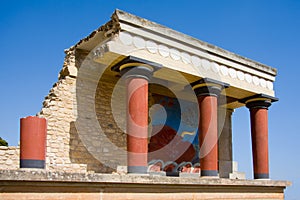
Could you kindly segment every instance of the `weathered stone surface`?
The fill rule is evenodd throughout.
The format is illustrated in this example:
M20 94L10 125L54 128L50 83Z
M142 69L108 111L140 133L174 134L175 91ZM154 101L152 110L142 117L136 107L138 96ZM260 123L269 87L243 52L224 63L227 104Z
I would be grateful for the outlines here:
M58 181L63 182L67 181L82 182L89 182L124 183L134 183L157 184L163 184L167 185L176 184L192 185L196 184L203 185L218 185L247 186L280 187L285 187L291 185L291 183L287 181L261 180L240 180L222 179L200 178L196 179L172 177L155 177L139 175L132 176L115 174L86 173L68 173L60 171L50 171L38 169L22 169L18 170L0 170L0 180L3 185L3 181L13 180L34 181Z
M0 177L1 199L33 199L99 199L156 199L160 198L167 199L257 199L284 199L283 189L287 186L291 183L284 181L258 180L241 180L219 179L190 178L186 177L147 176L137 175L132 176L115 174L76 173L53 172L44 170L31 170L0 170ZM76 196L73 195L76 191Z
M246 179L246 177L245 173L241 172L232 172L234 173L230 173L229 176L230 179Z
M1 155L0 162L0 169L18 169L19 167L19 159L20 151L19 146L15 147L11 146L10 147L6 147L0 146L0 157Z

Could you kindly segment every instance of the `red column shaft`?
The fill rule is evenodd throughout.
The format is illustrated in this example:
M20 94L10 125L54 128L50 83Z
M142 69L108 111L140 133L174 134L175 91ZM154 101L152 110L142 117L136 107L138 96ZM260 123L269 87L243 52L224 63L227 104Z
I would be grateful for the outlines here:
M252 108L254 109L250 109L251 121L251 130L252 144L253 160L254 178L256 179L265 178L269 178L269 169L268 148L268 110L265 108Z
M199 96L198 99L200 114L200 119L199 126L200 132L199 136L200 150L200 156L201 176L218 176L218 140L217 107L217 96Z
M29 116L31 117L21 118L20 123L20 167L23 168L44 168L45 166L46 143L46 134L47 130L46 129L46 119L37 117L35 117Z
M127 81L127 100L128 104L127 111L127 146L128 156L127 160L128 164L128 173L147 173L148 142L147 137L148 139L148 80L141 78L129 78Z

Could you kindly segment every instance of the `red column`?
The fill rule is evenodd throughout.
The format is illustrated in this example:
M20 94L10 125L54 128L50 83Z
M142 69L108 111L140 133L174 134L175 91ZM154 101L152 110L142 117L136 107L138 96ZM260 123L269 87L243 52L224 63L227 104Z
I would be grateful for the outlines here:
M218 135L217 112L217 96L210 96L204 95L206 96L199 96L198 99L200 115L199 130L200 155L200 159L201 175L204 176L218 176Z
M219 177L218 168L218 97L221 92L223 88L229 87L229 85L212 79L204 78L192 84L192 86L196 94L198 99L199 111L200 112L199 121L198 133L200 149L200 158L201 176Z
M46 134L47 130L46 125L46 119L42 118L29 116L25 118L21 118L20 123L20 168L45 168L46 141Z
M268 101L263 101L259 100L261 101L252 101L246 104L246 106L250 109L251 127L252 148L253 158L253 162L254 178L257 179L268 179L269 177L269 169L268 146L268 107L272 104Z
M148 161L148 81L152 74L152 68L144 66L138 66L134 65L137 67L127 67L122 69L121 72L126 79L127 101L127 157L128 173L147 173Z
M148 139L148 80L141 78L129 78L127 81L127 100L128 104L127 111L127 142L128 160L127 158L128 166L128 173L147 173L148 142L147 137Z

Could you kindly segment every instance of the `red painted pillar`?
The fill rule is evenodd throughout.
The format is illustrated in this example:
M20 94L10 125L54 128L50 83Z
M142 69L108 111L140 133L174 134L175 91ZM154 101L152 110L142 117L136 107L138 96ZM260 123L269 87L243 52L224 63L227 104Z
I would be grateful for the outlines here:
M218 135L217 112L217 96L211 96L205 95L203 96L199 96L198 99L200 115L199 129L200 133L199 135L200 151L200 156L201 176L218 176Z
M46 141L46 134L47 130L46 119L37 117L30 116L25 118L21 118L20 123L20 168L45 168Z
M258 100L260 101L252 101L247 103L246 105L250 110L251 129L252 147L253 161L254 179L269 179L269 169L268 146L268 108L272 103L269 101Z
M224 87L228 87L230 86L221 82L206 78L192 84L194 90L197 95L200 115L198 131L199 133L200 157L201 176L219 177L218 170L218 97L221 91Z
M137 66L132 68L126 68L125 71L121 71L126 78L127 102L127 155L128 173L147 173L148 161L148 81L150 77L152 72L150 68Z

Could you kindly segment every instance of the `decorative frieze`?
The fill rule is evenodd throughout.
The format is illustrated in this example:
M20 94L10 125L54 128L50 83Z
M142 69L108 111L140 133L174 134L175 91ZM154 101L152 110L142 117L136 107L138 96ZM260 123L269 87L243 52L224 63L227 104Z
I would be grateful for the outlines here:
M119 32L119 38L123 45L132 46L140 50L143 49L148 51L149 53L158 55L164 58L170 58L175 61L177 61L195 68L199 68L197 69L207 71L214 73L219 76L233 79L245 82L245 83L250 84L264 88L269 90L273 90L273 82L270 80L266 80L265 78L259 77L255 74L251 74L248 72L210 60L206 58L195 55L188 52L182 51L176 48L177 47L168 46L147 38L142 38L141 36L137 36L127 32Z

